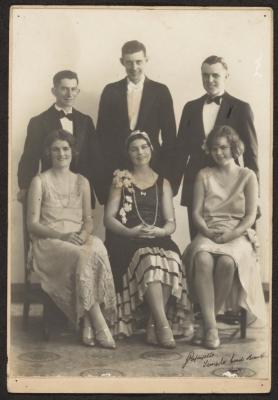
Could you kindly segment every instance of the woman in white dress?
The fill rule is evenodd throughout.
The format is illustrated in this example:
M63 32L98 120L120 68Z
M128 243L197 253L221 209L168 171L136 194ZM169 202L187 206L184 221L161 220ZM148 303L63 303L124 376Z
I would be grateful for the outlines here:
M34 177L31 183L28 195L28 201L27 224L32 243L33 267L39 276L43 290L47 293L68 318L77 328L83 320L82 337L83 345L94 346L96 341L100 346L107 348L115 348L115 343L107 324L113 325L116 319L116 302L114 286L110 265L106 249L100 239L92 235L93 229L93 223L91 213L91 199L89 183L87 179L81 175L71 172L70 165L75 153L73 135L61 129L48 134L45 144L45 154L52 160L52 168Z
M242 307L258 318L265 320L265 306L256 251L256 234L252 227L256 218L258 191L258 185L255 173L246 167L241 167L234 162L243 154L244 146L236 132L230 126L218 126L209 134L204 148L210 155L214 165L201 170L196 179L194 190L193 218L199 233L185 251L183 258L187 268L192 300L200 305L203 321L197 330L193 339L194 344L201 344L208 348L213 349L217 348L220 344L216 320L216 315L225 304L235 310Z

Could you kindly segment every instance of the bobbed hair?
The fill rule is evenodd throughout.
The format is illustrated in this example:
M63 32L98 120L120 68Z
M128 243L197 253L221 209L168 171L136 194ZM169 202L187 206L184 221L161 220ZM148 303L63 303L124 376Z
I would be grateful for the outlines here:
M238 159L244 152L244 144L235 130L231 127L227 125L219 125L214 127L212 131L209 134L206 141L206 146L209 153L210 155L213 146L215 142L218 138L225 137L231 147L231 152L234 159Z
M50 149L53 143L57 140L59 140L66 141L69 145L72 151L72 158L74 159L77 157L78 153L76 147L75 139L74 138L72 134L67 131L63 129L58 129L50 132L46 137L43 148L45 156L49 159L50 157Z

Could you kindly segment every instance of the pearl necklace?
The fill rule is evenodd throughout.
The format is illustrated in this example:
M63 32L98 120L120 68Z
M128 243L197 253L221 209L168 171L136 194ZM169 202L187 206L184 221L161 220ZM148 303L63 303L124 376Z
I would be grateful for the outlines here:
M138 217L144 226L145 225L151 227L155 226L156 222L157 222L158 210L158 193L157 182L155 183L156 193L156 199L155 212L154 221L152 224L148 224L142 217L139 211L138 205L137 204L135 190L133 186L133 196L135 208L137 213Z

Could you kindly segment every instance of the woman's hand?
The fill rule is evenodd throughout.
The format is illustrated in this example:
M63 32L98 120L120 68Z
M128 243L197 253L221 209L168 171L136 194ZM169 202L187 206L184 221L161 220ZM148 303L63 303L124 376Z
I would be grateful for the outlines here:
M217 236L214 240L216 243L221 244L226 243L234 239L235 237L233 231L225 231L225 232Z
M216 240L219 236L223 235L225 231L224 230L215 228L216 229L208 229L208 228L204 230L203 235L216 242Z
M159 227L153 226L151 226L145 225L143 230L144 234L144 236L142 237L151 238L162 237L166 236L166 233L164 229Z
M72 233L67 233L62 235L61 238L62 241L65 241L79 246L84 244L84 240L80 233L74 232L70 232Z

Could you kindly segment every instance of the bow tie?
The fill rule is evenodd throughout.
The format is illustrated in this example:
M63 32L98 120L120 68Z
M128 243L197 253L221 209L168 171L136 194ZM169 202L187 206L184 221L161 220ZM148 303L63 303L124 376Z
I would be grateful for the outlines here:
M221 104L221 100L223 97L223 95L218 96L212 97L207 96L206 103L209 104L213 103L213 102L219 105Z
M71 113L66 114L63 110L57 111L58 113L59 119L66 117L67 118L72 121L73 121L73 114Z

